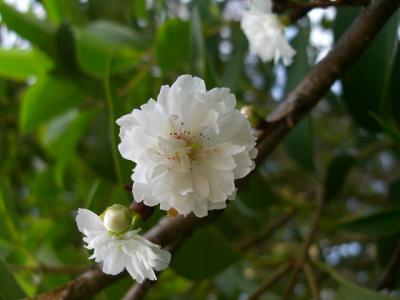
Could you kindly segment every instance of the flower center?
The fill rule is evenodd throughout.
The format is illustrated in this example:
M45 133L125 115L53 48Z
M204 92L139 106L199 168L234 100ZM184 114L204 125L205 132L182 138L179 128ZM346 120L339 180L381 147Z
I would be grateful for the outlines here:
M160 154L163 153L168 160L181 161L182 159L191 161L196 160L196 155L203 147L204 142L206 138L202 133L192 132L185 128L185 124L183 121L179 120L177 115L171 115L170 120L170 126L169 139L164 140L163 146L161 146L161 150Z

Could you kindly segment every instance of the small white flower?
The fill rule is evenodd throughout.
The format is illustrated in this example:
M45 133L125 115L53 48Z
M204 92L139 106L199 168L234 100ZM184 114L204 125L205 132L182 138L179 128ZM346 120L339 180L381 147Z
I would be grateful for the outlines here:
M107 217L107 210L103 216L103 218L108 220L103 222L101 218L90 210L84 209L79 209L76 218L79 231L86 236L82 239L87 243L86 248L94 251L90 259L94 258L97 263L102 262L102 269L104 273L114 275L121 273L125 268L133 278L140 283L146 279L157 280L154 270L159 271L165 269L169 264L172 255L167 251L138 235L138 230L134 230L123 232L126 228L125 224L127 220L119 221L114 219L125 218L125 212L119 213L117 209L111 210ZM112 224L114 230L118 228L123 229L121 233L113 231L113 232L107 230L105 223Z
M264 62L274 60L275 64L281 57L284 64L288 65L292 63L292 58L296 52L287 41L284 36L284 28L277 15L272 12L272 4L271 0L252 0L251 2L250 9L244 12L241 22L241 27L249 41L250 51L252 54L259 55Z
M203 80L189 75L184 75L179 77L171 87L163 85L156 101L152 99L131 113L116 120L121 127L119 149L123 157L136 163L132 179L134 183L132 188L134 197L137 202L143 201L148 206L160 205L163 210L175 209L181 214L186 215L192 212L199 217L207 216L208 210L225 208L227 199L233 199L236 191L234 180L246 176L254 167L253 160L257 153L255 146L255 138L252 134L250 126L245 116L236 109L236 97L226 88L217 88L207 91Z

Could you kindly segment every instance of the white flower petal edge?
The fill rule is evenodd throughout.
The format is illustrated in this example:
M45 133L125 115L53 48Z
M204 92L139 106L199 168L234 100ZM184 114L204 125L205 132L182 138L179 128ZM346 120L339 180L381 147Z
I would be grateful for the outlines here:
M277 15L272 12L272 4L271 0L252 0L250 6L249 10L245 11L242 17L241 23L241 27L249 41L250 52L261 57L264 62L274 60L275 64L281 57L284 64L288 65L292 63L292 59L296 52L287 41L284 36L284 29Z
M165 269L169 264L172 255L167 251L160 248L160 246L149 241L137 234L138 230L134 230L118 235L110 235L99 216L87 209L79 209L76 218L79 231L86 235L83 239L86 243L85 247L90 250L94 250L93 254L90 258L98 262L102 262L102 269L105 274L115 275L121 273L125 268L136 282L142 283L146 279L157 280L154 270L159 271Z
M246 176L255 166L253 160L256 156L255 140L248 121L236 108L236 97L226 88L217 88L207 91L203 80L189 75L181 75L172 86L162 86L156 102L152 100L117 120L117 124L121 126L119 149L123 157L136 163L132 178L134 183L132 188L135 201L143 201L146 205L153 206L160 204L160 208L164 210L174 209L184 216L192 212L199 217L207 216L209 210L226 208L226 199L232 199L236 191L234 180Z

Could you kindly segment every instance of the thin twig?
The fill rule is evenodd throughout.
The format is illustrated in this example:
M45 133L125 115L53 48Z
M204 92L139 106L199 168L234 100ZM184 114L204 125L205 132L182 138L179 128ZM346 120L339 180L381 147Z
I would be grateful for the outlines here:
M370 144L366 146L359 151L357 155L357 159L362 160L367 158L370 156L382 151L393 148L395 145L394 141L388 140L382 140L384 141L379 141L375 143Z
M282 227L290 221L296 213L298 211L295 209L290 210L290 211L279 218L275 220L271 223L262 231L254 237L253 237L238 244L237 248L242 251L250 248L269 238L276 230Z
M104 90L106 101L108 112L108 131L109 139L114 167L115 171L119 184L123 185L121 168L119 162L118 155L117 157L118 149L116 144L115 123L115 119L114 103L112 95L111 86L111 71L112 65L113 53L111 52L108 57L107 64L104 81Z
M299 256L295 262L292 274L289 280L289 282L283 294L282 300L286 300L289 299L295 285L300 274L303 265L308 259L308 251L314 240L318 231L318 230L323 208L323 193L321 188L318 188L316 194L316 210L313 217L312 221L310 225L310 231L307 236L303 244L302 249Z
M302 268L306 277L307 282L313 297L313 300L320 300L320 291L318 285L317 279L312 268L308 263L304 263L302 266Z
M279 268L279 269L263 282L247 299L248 300L255 300L259 298L263 293L274 285L289 271L291 267L291 263L287 263Z
M390 258L386 266L378 280L374 289L379 290L383 289L389 285L393 279L393 274L398 268L400 264L400 239L399 239L396 244L395 249Z

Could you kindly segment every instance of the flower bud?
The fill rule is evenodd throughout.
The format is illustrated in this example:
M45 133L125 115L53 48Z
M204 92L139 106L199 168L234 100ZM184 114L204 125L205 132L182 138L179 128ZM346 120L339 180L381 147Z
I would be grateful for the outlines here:
M130 211L127 207L118 204L114 204L106 209L103 215L103 224L107 230L116 233L120 233L124 232L130 228L132 220L132 216Z
M256 109L252 106L246 105L241 108L240 112L245 115L250 123L251 127L255 129L259 129L263 128L266 122L258 113Z

